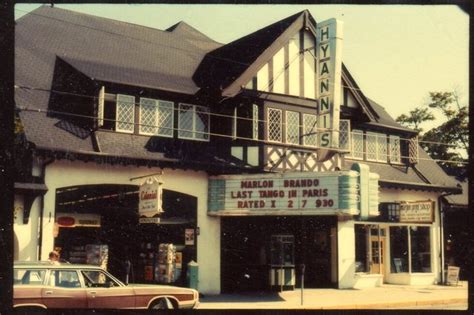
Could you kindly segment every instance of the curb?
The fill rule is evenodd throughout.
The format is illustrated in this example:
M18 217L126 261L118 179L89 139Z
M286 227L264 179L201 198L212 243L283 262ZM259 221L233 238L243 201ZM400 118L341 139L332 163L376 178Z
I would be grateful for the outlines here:
M468 298L454 298L452 299L431 300L421 301L409 301L405 302L383 303L357 304L351 305L331 306L323 307L325 306L319 307L314 308L316 309L382 309L402 307L407 307L414 306L412 307L420 306L437 305L460 304L464 304L468 305Z

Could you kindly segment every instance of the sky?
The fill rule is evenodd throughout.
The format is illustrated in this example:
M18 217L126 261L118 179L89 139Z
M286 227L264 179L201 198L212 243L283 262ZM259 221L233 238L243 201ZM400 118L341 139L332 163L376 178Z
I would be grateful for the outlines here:
M468 105L469 81L469 15L454 5L274 5L172 4L85 4L63 5L56 4L57 7L146 26L163 30L180 21L184 21L211 38L221 43L228 43L232 41L307 8L318 23L332 17L343 21L343 61L365 95L383 106L393 118L426 104L430 91L457 91L461 105ZM16 4L14 17L18 18L39 6L38 4ZM444 118L440 115L436 115L436 121L420 125L425 131L442 123Z

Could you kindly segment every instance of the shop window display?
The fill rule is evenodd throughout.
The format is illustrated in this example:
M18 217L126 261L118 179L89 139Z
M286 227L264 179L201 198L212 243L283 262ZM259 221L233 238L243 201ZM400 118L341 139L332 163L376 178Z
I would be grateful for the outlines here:
M410 226L411 250L411 260L412 272L431 272L431 265L430 242L430 228L428 227Z
M407 227L392 226L390 229L390 241L391 263L391 272L396 273L409 272L408 261L408 238Z

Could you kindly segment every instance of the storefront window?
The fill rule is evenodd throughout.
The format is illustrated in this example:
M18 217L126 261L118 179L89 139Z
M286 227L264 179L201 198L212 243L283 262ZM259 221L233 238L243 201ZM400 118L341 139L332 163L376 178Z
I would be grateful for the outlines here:
M367 246L367 226L363 225L358 225L358 223L355 227L355 240L356 262L356 272L368 272L367 263L367 255L368 251Z
M390 238L391 268L391 272L394 273L409 272L408 261L408 238L407 227L390 227Z
M410 226L411 250L411 254L412 272L431 272L431 265L430 242L430 227L425 227Z

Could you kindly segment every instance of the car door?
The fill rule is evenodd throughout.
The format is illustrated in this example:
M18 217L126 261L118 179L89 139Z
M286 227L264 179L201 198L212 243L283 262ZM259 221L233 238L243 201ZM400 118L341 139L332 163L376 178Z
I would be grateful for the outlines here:
M108 274L101 270L82 270L82 274L86 285L87 297L87 302L88 308L95 309L123 309L127 308L131 309L135 308L135 294L132 288L125 286L109 276Z
M49 273L49 278L47 283L42 290L42 295L43 303L47 308L54 309L60 308L61 309L69 309L67 308L79 309L87 307L87 302L86 291L80 280L78 272L76 270L60 269L51 269Z

